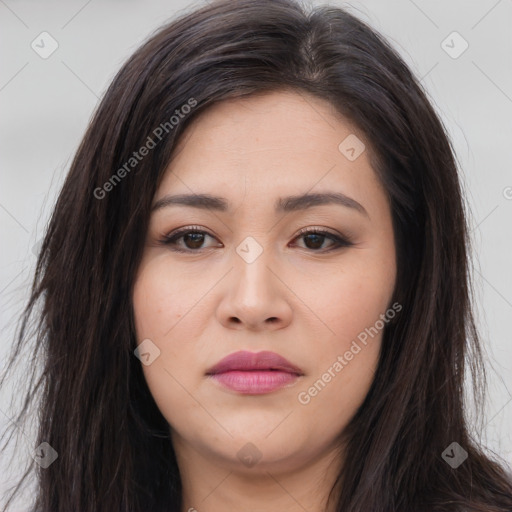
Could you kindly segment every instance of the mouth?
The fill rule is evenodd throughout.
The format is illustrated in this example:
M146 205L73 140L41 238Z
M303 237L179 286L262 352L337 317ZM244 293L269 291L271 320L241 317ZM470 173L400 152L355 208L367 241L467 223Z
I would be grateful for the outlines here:
M240 351L229 355L207 371L206 375L223 387L242 394L262 394L271 392L294 384L304 373L298 366L294 365L283 357L273 352L266 351L255 353L244 351Z
M221 360L215 365L206 371L206 375L213 375L233 371L279 371L299 375L303 375L302 370L283 357L276 353L268 351L264 351L256 353L245 351L239 351L229 355Z

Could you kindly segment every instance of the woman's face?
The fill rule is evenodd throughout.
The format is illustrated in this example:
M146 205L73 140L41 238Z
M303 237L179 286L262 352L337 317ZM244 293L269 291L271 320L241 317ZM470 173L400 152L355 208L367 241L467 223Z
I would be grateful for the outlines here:
M191 456L233 469L250 471L295 468L332 455L335 441L367 395L376 368L384 325L395 313L390 304L396 277L394 239L389 205L385 193L369 163L362 133L336 116L331 106L319 99L288 92L275 92L216 104L189 126L156 194L143 257L134 288L134 312L144 374L157 405L168 422L178 459ZM243 370L233 362L215 377L207 374L222 358L239 351L277 353L295 367L295 372L265 357L259 372L249 360ZM177 229L200 230L173 238ZM194 194L216 199L210 202L194 201ZM187 196L189 204L171 200L171 196ZM322 234L300 233L301 229L329 232Z

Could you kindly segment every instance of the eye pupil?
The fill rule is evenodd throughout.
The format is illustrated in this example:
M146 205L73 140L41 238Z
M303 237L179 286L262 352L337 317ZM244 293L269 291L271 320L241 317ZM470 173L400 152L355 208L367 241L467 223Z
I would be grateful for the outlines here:
M183 236L185 244L186 244L188 248L200 248L204 240L204 234L200 233L188 233ZM188 246L187 242L190 238L191 236L192 238L192 247Z
M304 237L305 241L309 239L310 241L312 236L313 240L313 247L310 246L310 244L306 243L306 246L311 249L321 247L325 238L325 235L315 234L317 233L311 233L313 234L309 234Z

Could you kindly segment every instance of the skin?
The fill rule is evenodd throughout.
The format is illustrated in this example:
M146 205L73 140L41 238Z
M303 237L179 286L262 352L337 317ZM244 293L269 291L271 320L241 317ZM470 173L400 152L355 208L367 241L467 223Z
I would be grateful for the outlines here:
M363 401L371 385L380 350L382 329L337 372L332 371L333 364L345 353L360 333L374 324L390 307L396 276L396 259L391 213L387 196L370 164L367 150L352 162L337 148L350 133L365 141L364 135L336 113L331 105L312 96L279 91L218 103L206 111L187 128L154 198L154 204L168 194L208 194L225 197L231 208L226 212L173 204L152 212L143 258L136 277L133 299L138 342L149 338L161 354L143 369L147 384L162 414L168 421L180 471L184 494L183 512L191 510L214 512L229 510L266 511L324 511L328 494L342 465L343 452L336 440ZM206 376L206 371L224 357L238 350L275 351L303 370L304 375L285 388L262 395L243 395L223 387ZM361 204L368 214L340 204L327 204L285 213L274 212L276 198L309 192L341 192ZM164 236L191 224L208 233L202 238L181 237L174 245L190 252L178 253L160 242ZM300 228L316 228L351 237L353 246L337 248L332 239L298 234ZM263 251L251 264L235 250L250 235ZM330 367L333 378L305 404L298 400ZM249 468L236 454L251 452L246 443L253 443L261 459Z

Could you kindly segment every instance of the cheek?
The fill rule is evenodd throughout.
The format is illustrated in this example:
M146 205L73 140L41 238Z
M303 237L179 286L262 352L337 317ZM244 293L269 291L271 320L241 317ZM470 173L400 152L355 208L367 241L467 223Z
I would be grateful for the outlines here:
M330 295L334 301L322 309L325 320L336 334L316 344L314 353L310 352L313 370L297 391L297 400L306 415L314 418L330 434L334 435L346 426L363 402L372 384L378 362L382 338L386 324L380 315L386 315L389 297L362 288L355 284L352 289L356 292L349 301L338 292L339 300L335 299L336 295Z
M315 304L315 310L324 323L329 327L331 334L315 345L315 358L314 369L299 390L298 402L304 407L307 412L325 424L346 425L350 419L364 400L373 380L378 361L383 333L386 326L395 315L391 302L395 279L394 261L391 257L389 260L366 262L363 266L356 262L352 265L347 265L329 280L325 280L321 289L310 288L308 298L310 304Z
M374 372L377 362L380 343L376 338L368 347L364 348L349 361L343 359L343 364L336 359L345 352L332 354L330 361L318 375L302 386L298 393L297 400L300 413L306 425L311 417L318 424L323 436L327 438L334 438L346 427L362 404L371 386L374 376ZM338 361L338 366L334 363Z
M374 325L390 306L395 282L395 271L392 259L386 262L375 259L357 259L357 254L351 261L347 260L341 269L324 275L315 275L316 280L299 284L301 280L297 281L299 289L297 293L322 322L323 336L328 339L329 343L335 345L341 350L367 328Z
M166 263L164 258L149 261L142 265L135 282L133 294L133 306L137 339L139 342L148 337L163 340L189 311L194 307L201 297L201 283L197 283L176 274L173 265ZM204 284L205 289L202 294L206 291L207 286Z
M190 373L197 370L197 352L192 349L194 339L200 335L196 328L200 329L199 321L193 314L187 315L188 312L194 311L194 307L207 289L207 284L203 291L188 279L178 276L171 265L162 258L143 262L138 273L133 289L133 305L137 344L148 338L157 347L158 355L149 365L142 365L145 378L152 395L166 417L168 411L193 409L196 404L188 399L181 384L186 383L188 389L192 391L197 382L190 382ZM183 338L184 333L189 336Z

